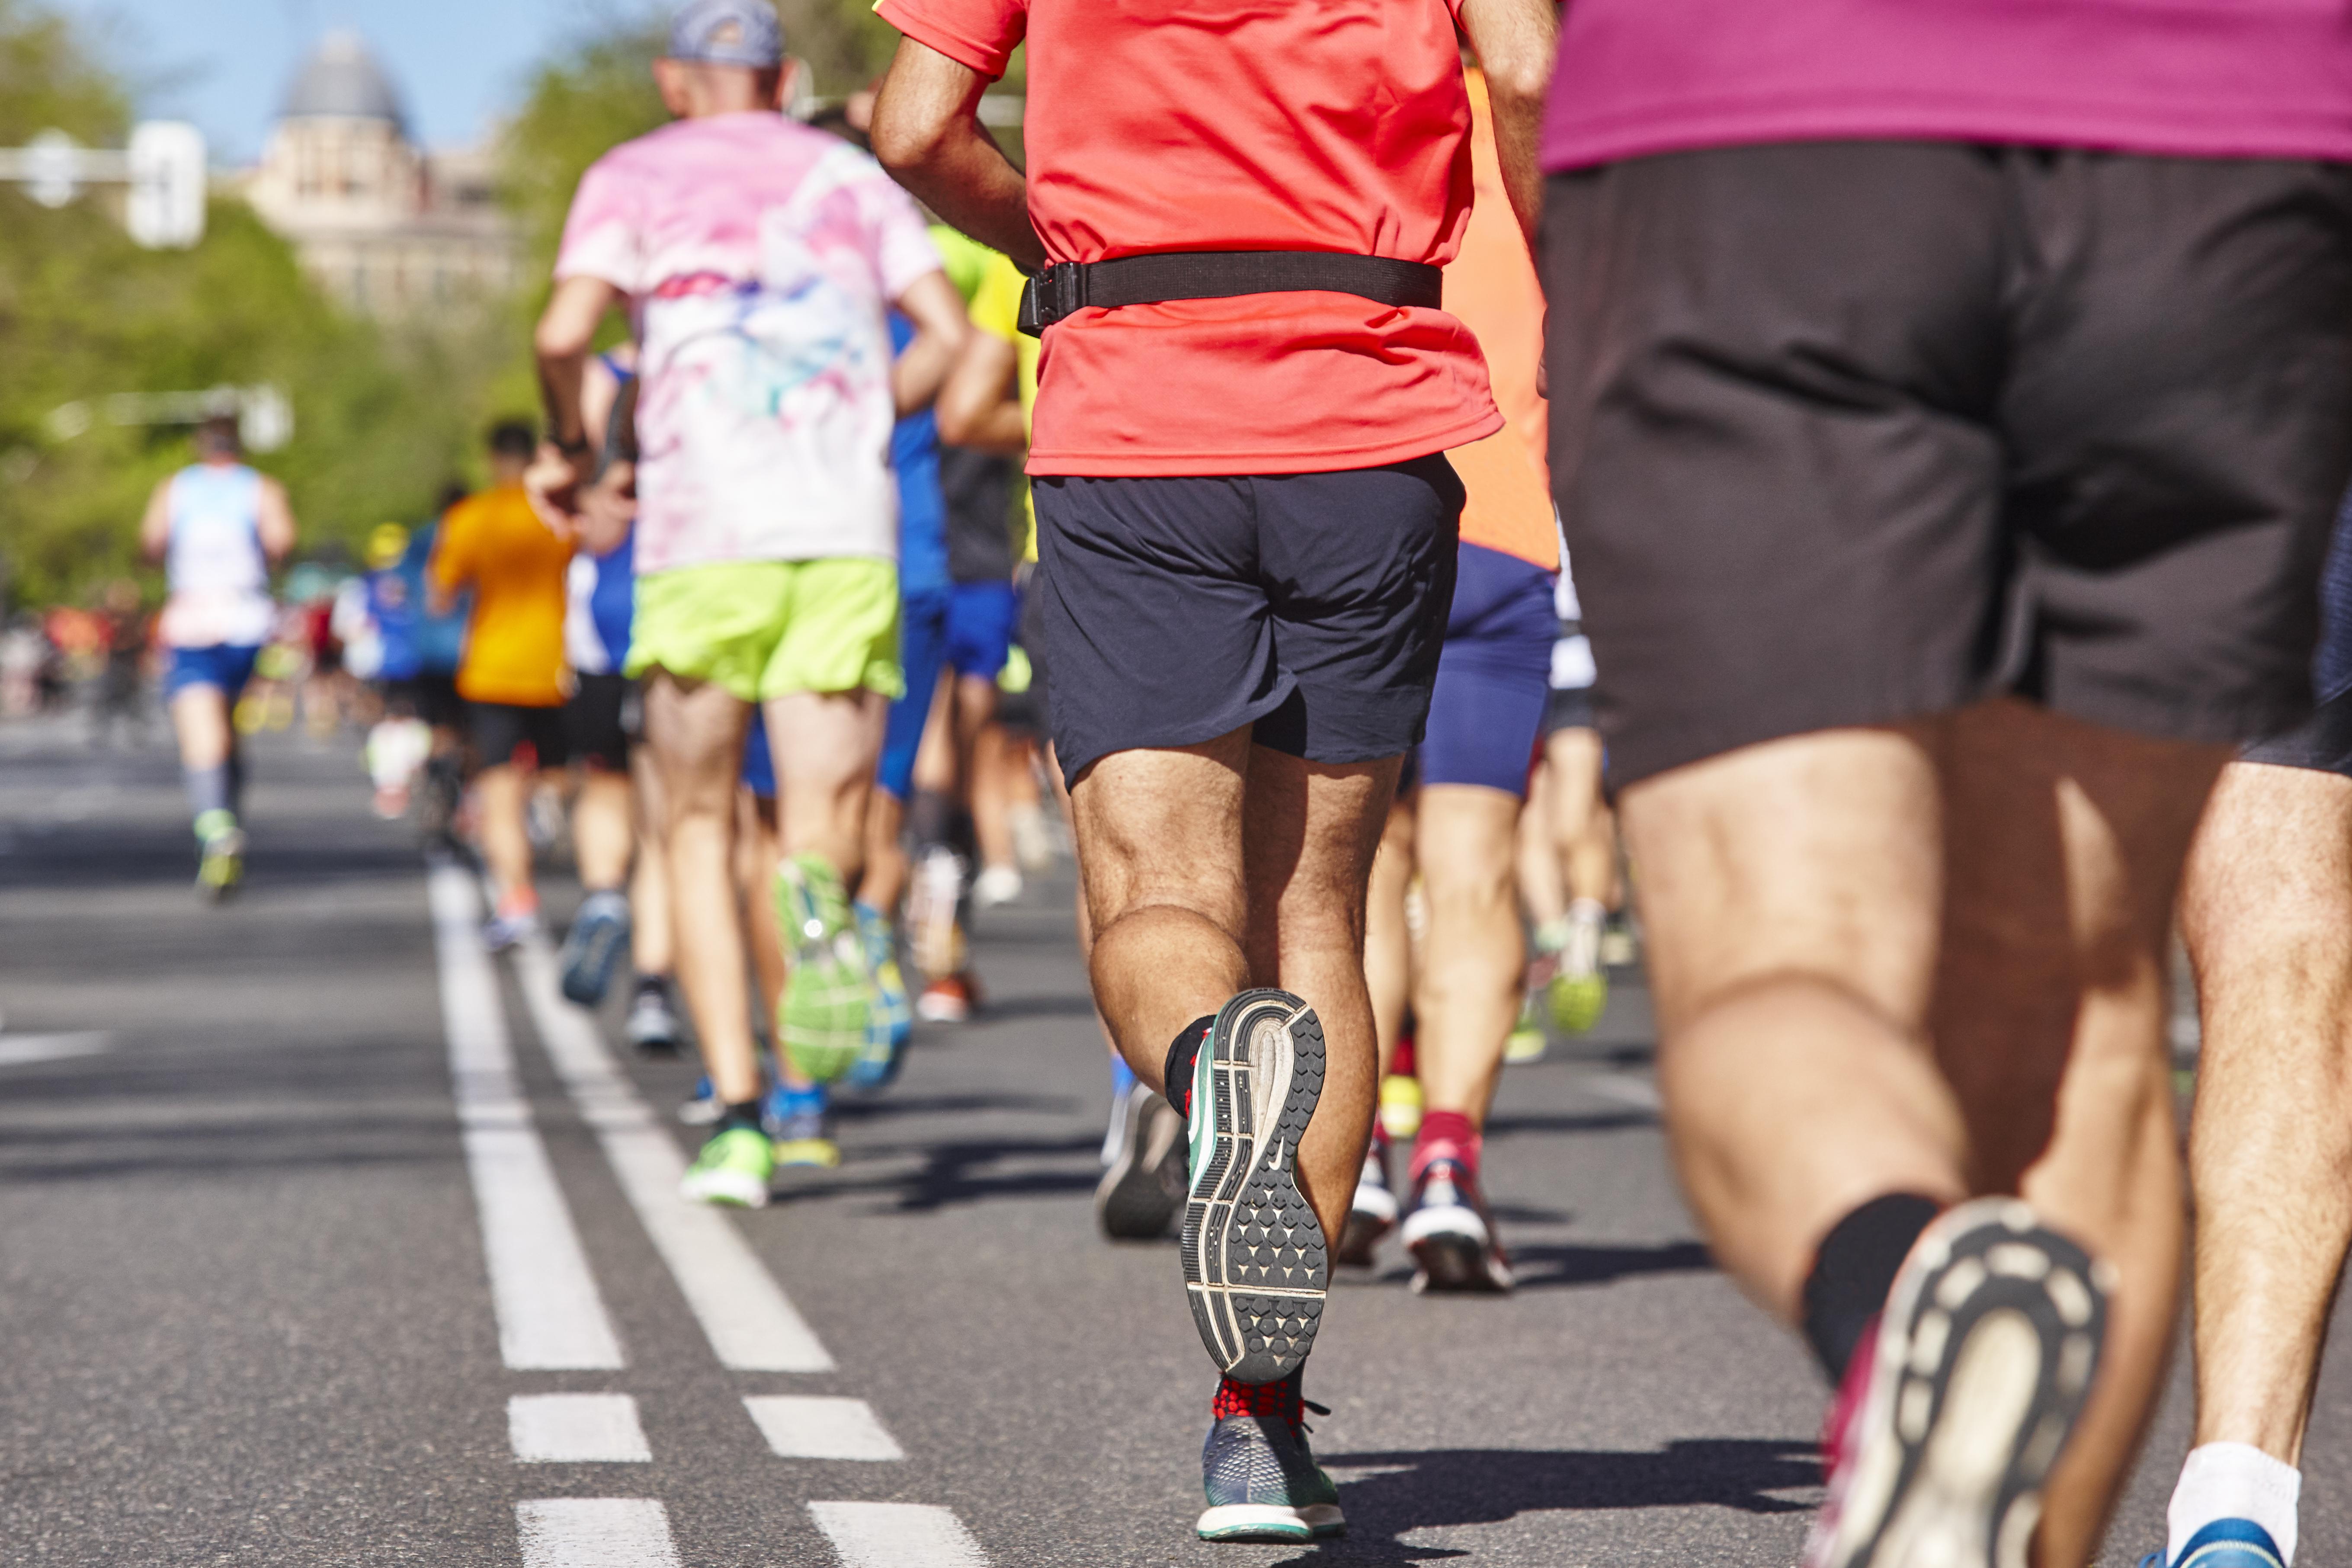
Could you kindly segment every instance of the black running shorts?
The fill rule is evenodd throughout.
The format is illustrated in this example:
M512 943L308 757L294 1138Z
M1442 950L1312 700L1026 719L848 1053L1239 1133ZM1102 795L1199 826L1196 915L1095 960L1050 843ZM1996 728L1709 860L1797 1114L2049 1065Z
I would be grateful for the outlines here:
M1551 177L1544 216L1553 478L1600 670L1595 708L1618 786L1738 746L1826 728L1895 721L2011 691L2094 722L2193 742L2236 742L2296 723L2309 709L2320 560L2352 460L2352 169L2316 163L2189 159L1957 144L1836 142L1668 153Z
M1113 751L1193 745L1248 726L1255 743L1312 761L1341 764L1399 755L1421 742L1454 586L1462 485L1441 453L1387 467L1325 473L1249 477L1041 478L1034 482L1041 549L1036 623L1050 679L1049 716L1058 761L1068 781Z
M563 707L566 750L569 760L602 772L624 773L628 771L631 743L637 716L636 683L621 674L576 674L576 688Z
M541 768L558 768L565 764L567 739L563 708L473 702L469 704L470 736L477 767L488 768L511 764Z

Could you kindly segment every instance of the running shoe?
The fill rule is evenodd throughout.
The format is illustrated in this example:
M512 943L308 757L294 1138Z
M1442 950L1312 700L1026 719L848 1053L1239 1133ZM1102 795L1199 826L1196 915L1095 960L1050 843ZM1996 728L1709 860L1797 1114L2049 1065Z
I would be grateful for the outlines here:
M775 1162L770 1139L762 1131L738 1125L717 1133L707 1142L682 1181L681 1193L689 1199L719 1205L759 1208L766 1205Z
M1549 1041L1544 1030L1535 994L1531 990L1525 998L1520 1015L1512 1031L1507 1037L1503 1059L1509 1065L1528 1065L1542 1060L1548 1051Z
M869 1017L865 1047L846 1076L847 1086L862 1092L877 1092L888 1087L898 1078L912 1032L913 1008L898 955L897 935L891 922L879 910L861 902L853 903L854 915L875 984L876 1001Z
M541 929L535 910L518 912L494 916L483 924L482 932L485 947L492 954L503 953L536 935Z
M1872 1333L1855 1352L1823 1438L1830 1468L1828 1497L1805 1549L1806 1568L1902 1568L1923 1563L1944 1568L2009 1568L2022 1563L2041 1510L2041 1489L2084 1407L2102 1351L2112 1270L2042 1224L2029 1205L2012 1198L1988 1198L1948 1209L1915 1243Z
M1126 1137L1128 1100L1139 1088L1139 1080L1123 1058L1114 1056L1110 1059L1112 1080L1111 1111L1104 1141L1099 1152L1098 1163L1107 1169L1118 1160Z
M1126 1097L1122 1109L1123 1130L1118 1152L1094 1191L1094 1212L1104 1236L1115 1239L1152 1239L1162 1236L1185 1202L1187 1146L1185 1121L1163 1098L1138 1084Z
M1492 1217L1472 1165L1443 1151L1455 1146L1441 1142L1437 1151L1418 1156L1402 1236L1418 1268L1410 1287L1415 1291L1506 1293L1515 1288L1515 1275L1496 1237Z
M762 1107L762 1125L770 1139L774 1161L778 1166L832 1168L840 1165L840 1151L829 1134L829 1097L821 1085L797 1089L779 1083L771 1090Z
M219 827L201 838L200 861L196 884L200 894L215 903L226 900L242 879L245 837L241 830L231 826Z
M574 919L560 954L561 988L564 996L577 1005L593 1007L601 1005L609 988L614 966L629 938L630 910L625 895L611 889L590 893Z
M646 1056L676 1056L682 1047L683 1029L670 1000L667 984L659 977L640 977L624 1026L625 1037L633 1048Z
M985 868L972 882L970 900L977 910L1013 902L1021 897L1024 885L1021 872L1016 868L1001 866Z
M1580 1035L1591 1029L1600 1020L1606 1007L1609 993L1607 973L1597 969L1582 974L1563 973L1554 978L1549 989L1548 1002L1554 1024L1565 1034Z
M794 953L790 976L777 1008L777 1038L783 1055L802 1075L817 1083L830 1083L844 1077L866 1049L877 988L838 872L821 858L803 854L788 859L778 869L773 888L781 927Z
M725 1113L725 1104L718 1098L711 1079L706 1074L698 1079L692 1095L681 1104L677 1113L679 1122L690 1126L707 1126L715 1124Z
M924 1022L939 1024L962 1023L969 1020L979 1001L979 989L975 979L968 973L958 973L943 975L929 983L915 1005L916 1015Z
M1396 1226L1400 1207L1387 1178L1386 1141L1376 1134L1369 1147L1336 1258L1341 1264L1355 1267L1370 1267L1374 1263L1379 1242Z
M1304 1410L1328 1411L1301 1399L1292 1379L1262 1385L1225 1385L1213 1407L1213 1423L1202 1448L1203 1483L1208 1506L1196 1523L1198 1537L1211 1542L1287 1543L1343 1535L1347 1529L1335 1485L1316 1462L1307 1443Z
M1300 998L1280 990L1258 989L1236 994L1216 1016L1196 1055L1190 1102L1187 1200L1181 1250L1188 1300L1204 1345L1223 1372L1242 1383L1268 1383L1286 1376L1303 1363L1316 1334L1328 1284L1327 1243L1321 1226L1296 1184L1295 1151L1318 1100L1324 1078L1324 1037L1318 1017Z
M2232 1518L2212 1521L2197 1531L2184 1546L2179 1558L2168 1566L2161 1552L2151 1553L2143 1558L2137 1568L2284 1568L2284 1560L2273 1538L2263 1527L2248 1520Z

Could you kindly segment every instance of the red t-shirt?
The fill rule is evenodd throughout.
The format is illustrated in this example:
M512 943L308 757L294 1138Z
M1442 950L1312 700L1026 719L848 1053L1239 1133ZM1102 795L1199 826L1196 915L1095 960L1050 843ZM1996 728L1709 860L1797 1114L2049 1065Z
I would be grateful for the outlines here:
M1055 260L1092 261L1148 251L1223 249L1334 250L1444 265L1454 255L1473 202L1469 125L1453 0L1358 0L1316 5L1170 0L1149 5L1082 0L880 0L878 14L913 38L993 79L1025 37L1029 43L1024 132L1030 216ZM1043 475L1189 475L1330 471L1400 461L1459 446L1501 426L1475 338L1444 310L1389 307L1338 292L1293 292L1079 311L1045 333L1028 469Z

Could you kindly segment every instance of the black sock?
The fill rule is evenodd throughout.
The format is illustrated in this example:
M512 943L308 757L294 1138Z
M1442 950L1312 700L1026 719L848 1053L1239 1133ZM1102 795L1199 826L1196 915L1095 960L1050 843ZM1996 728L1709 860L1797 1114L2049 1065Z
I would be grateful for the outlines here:
M925 847L947 843L953 806L949 797L936 791L917 789L909 805L907 818L908 829L916 844Z
M756 1131L762 1131L760 1102L756 1100L728 1104L713 1131L713 1136L740 1129Z
M1176 1037L1165 1058L1164 1070L1165 1098L1179 1113L1189 1118L1191 1111L1191 1097L1196 1056L1213 1024L1213 1016L1204 1016L1187 1026Z
M1884 1308L1895 1278L1913 1244L1941 1210L1937 1201L1913 1194L1891 1194L1871 1200L1845 1215L1825 1236L1802 1290L1804 1335L1834 1385L1842 1383L1853 1355L1871 1324Z
M667 1001L667 983L666 977L658 974L645 974L636 977L634 996L641 997L650 994Z

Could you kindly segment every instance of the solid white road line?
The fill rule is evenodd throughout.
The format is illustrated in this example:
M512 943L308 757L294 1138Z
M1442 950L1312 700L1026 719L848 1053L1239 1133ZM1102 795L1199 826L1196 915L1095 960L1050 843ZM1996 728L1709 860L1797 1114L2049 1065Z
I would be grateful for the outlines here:
M554 1394L511 1396L508 1406L510 1444L516 1461L529 1463L650 1462L652 1457L633 1396L618 1394Z
M590 1269L577 1231L517 1080L501 999L478 930L481 911L473 879L444 856L430 860L428 889L435 924L445 1023L455 1098L478 1207L505 1365L519 1370L614 1370L625 1365L621 1346Z
M900 1461L906 1456L865 1401L849 1397L822 1396L747 1396L743 1403L774 1454L783 1458L875 1461Z
M680 1568L663 1502L649 1499L560 1499L520 1501L516 1509L524 1568Z
M596 1132L625 1192L701 1324L721 1365L736 1370L817 1373L834 1370L834 1361L730 1220L717 1209L684 1198L678 1188L688 1164L675 1139L618 1068L588 1015L561 998L552 952L544 937L535 936L513 951L523 994L543 1043L585 1122Z
M110 1048L113 1037L104 1031L0 1036L0 1068L99 1054Z
M986 1568L986 1560L977 1543L949 1509L923 1505L852 1501L812 1501L807 1506L817 1525L831 1541L844 1568Z

